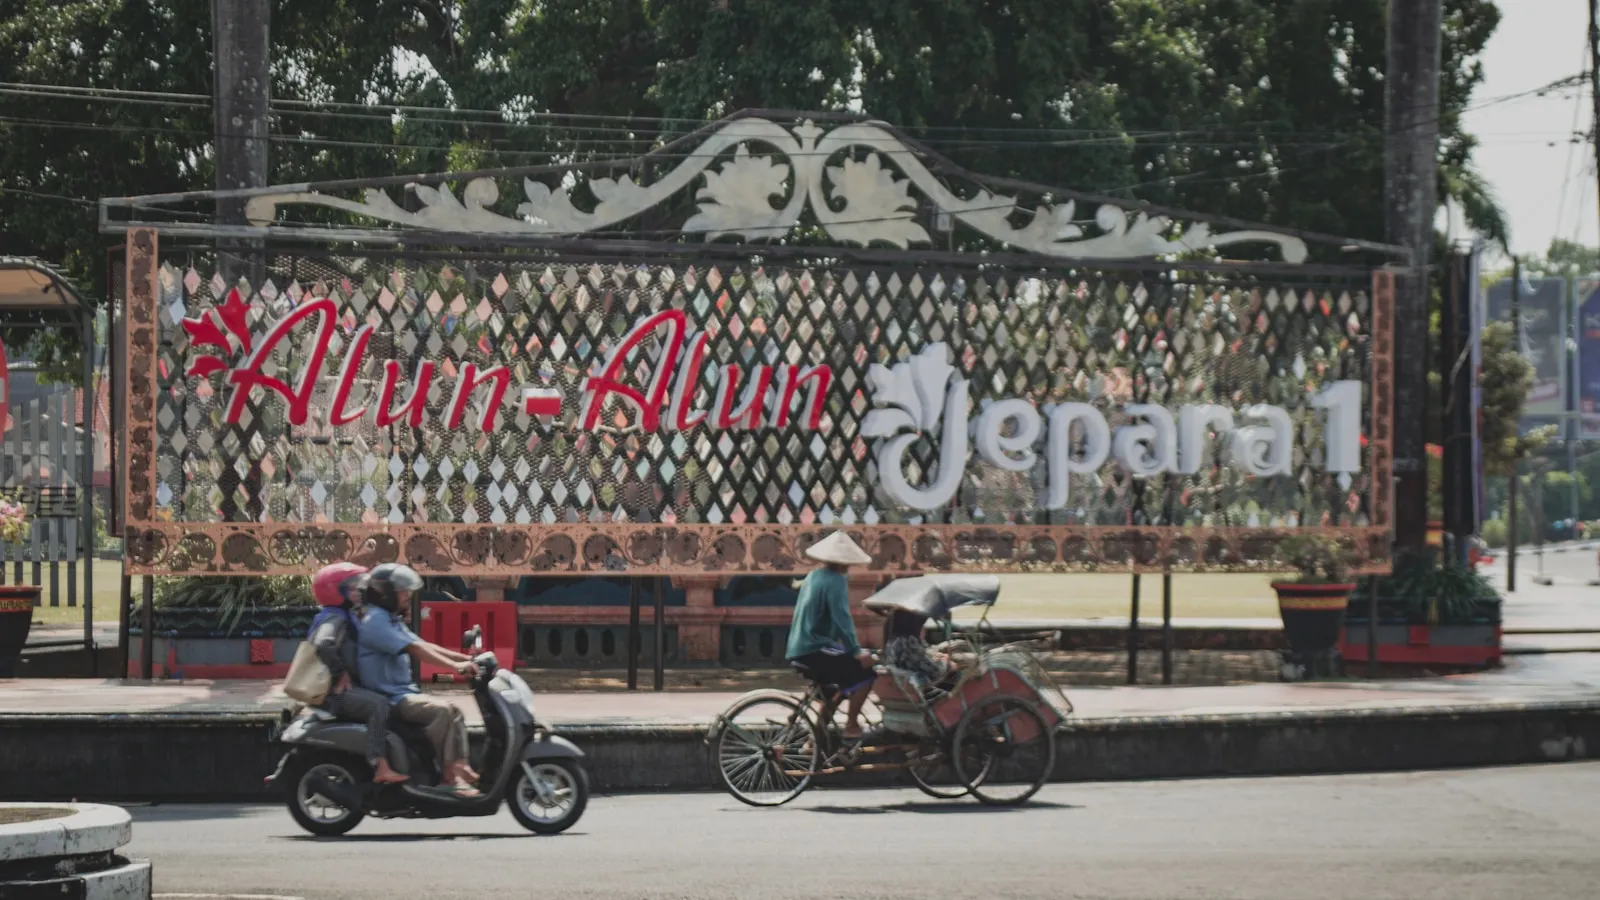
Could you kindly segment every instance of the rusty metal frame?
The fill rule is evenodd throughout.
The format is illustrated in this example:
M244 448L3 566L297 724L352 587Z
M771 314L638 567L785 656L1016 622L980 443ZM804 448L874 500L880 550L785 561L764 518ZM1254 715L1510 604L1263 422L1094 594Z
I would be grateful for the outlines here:
M888 576L933 571L1069 572L1265 571L1277 542L1292 534L1314 532L1341 541L1355 572L1388 572L1392 538L1393 272L1378 269L1372 276L1370 379L1371 396L1369 525L1306 528L910 525L748 525L574 524L540 525L424 524L331 524L172 522L155 517L159 324L158 307L159 238L156 229L140 228L128 232L125 380L127 567L129 574L303 574L329 561L403 562L429 574L498 575L609 573L688 575L781 574L806 569L802 549L834 530L846 530L875 558L870 569Z

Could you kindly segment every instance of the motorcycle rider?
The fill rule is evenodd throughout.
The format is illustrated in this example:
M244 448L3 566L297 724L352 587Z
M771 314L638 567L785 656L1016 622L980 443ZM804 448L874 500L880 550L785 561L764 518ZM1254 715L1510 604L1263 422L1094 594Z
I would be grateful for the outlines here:
M386 784L405 782L409 777L392 769L387 757L389 704L386 697L353 683L358 658L356 607L367 570L353 563L336 563L320 569L313 578L312 587L315 600L322 608L314 619L306 638L333 676L334 684L320 707L339 718L366 724L368 738L366 758L373 771L373 782Z
M441 765L442 787L465 799L481 796L473 786L479 777L469 766L466 727L461 711L446 700L422 693L412 678L409 657L444 667L470 678L479 672L470 657L420 639L405 623L414 593L424 585L421 576L408 566L383 563L372 570L367 577L365 601L368 608L358 631L358 671L363 684L387 698L397 718L423 727Z

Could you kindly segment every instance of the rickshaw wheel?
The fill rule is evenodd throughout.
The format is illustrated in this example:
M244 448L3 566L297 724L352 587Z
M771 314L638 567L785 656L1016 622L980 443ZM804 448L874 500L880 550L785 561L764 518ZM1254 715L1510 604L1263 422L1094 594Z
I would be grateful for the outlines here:
M799 701L791 697L770 694L752 697L736 704L722 715L725 723L716 745L718 771L725 787L736 799L753 806L779 806L799 796L809 785L825 748L811 715Z
M1048 781L1054 766L1056 751L1054 732L1033 704L1016 696L1000 695L983 700L965 713L956 727L952 741L952 764L960 780L980 802L989 805L1018 805L1029 799Z
M938 799L957 799L967 796L970 790L961 775L957 773L948 755L930 741L919 746L918 751L924 761L920 764L908 767L907 772L916 787L928 796ZM969 768L974 771L973 782L980 784L987 778L992 768L993 757L985 756L980 759L974 759Z

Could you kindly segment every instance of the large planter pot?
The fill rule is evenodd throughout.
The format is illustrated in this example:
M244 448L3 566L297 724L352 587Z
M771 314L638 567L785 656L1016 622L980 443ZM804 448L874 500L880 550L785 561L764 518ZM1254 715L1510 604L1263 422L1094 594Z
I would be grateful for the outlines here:
M1336 675L1337 654L1350 595L1356 587L1353 583L1320 584L1274 583L1272 587L1278 595L1280 613L1289 650L1286 670L1291 667L1299 671L1295 674Z
M1416 609L1395 598L1380 596L1378 604L1377 655L1379 663L1413 667L1482 668L1497 664L1502 657L1501 600L1484 599L1477 602L1470 611L1440 622L1430 622L1418 617ZM1351 598L1340 655L1347 661L1367 661L1371 602L1364 594Z
M36 586L0 586L0 678L14 678L19 657L29 634L36 605L42 590Z
M131 839L131 816L126 810L113 806L71 803L62 804L0 803L0 897L37 898L125 898L129 900L148 900L152 895L151 867L147 861L125 859L118 853Z

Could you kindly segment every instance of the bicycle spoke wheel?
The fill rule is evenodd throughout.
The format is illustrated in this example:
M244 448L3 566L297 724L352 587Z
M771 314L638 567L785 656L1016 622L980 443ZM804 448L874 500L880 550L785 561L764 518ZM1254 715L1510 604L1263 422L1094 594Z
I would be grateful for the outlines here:
M1055 734L1032 704L1014 696L997 696L982 701L967 712L957 725L953 740L953 766L960 779L982 803L993 805L1018 805L1033 796L1049 779L1055 763Z
M938 743L929 740L923 742L914 750L907 773L917 788L929 796L938 799L958 799L967 795L970 791Z
M736 799L754 806L776 806L790 801L806 789L816 769L820 745L813 723L800 704L793 699L776 697L756 697L738 704L723 715L724 727L717 741L717 760L719 772L725 786Z

